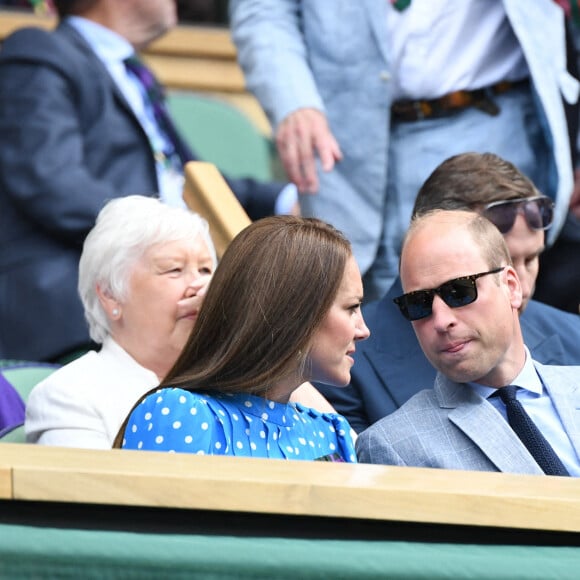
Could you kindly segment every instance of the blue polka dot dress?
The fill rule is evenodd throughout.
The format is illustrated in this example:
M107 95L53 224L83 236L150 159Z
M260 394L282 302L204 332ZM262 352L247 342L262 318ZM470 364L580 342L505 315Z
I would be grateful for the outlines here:
M127 423L122 448L130 449L203 454L245 456L305 460L319 460L356 462L356 458L350 425L342 416L331 413L322 413L295 403L283 404L246 394L219 394L210 396L175 388L165 388L149 395L133 410Z

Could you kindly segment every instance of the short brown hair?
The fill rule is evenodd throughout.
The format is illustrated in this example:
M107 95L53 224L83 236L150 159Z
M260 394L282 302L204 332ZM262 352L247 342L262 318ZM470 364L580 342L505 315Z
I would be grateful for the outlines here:
M475 153L469 152L448 158L435 169L418 192L412 215L422 214L434 209L457 210L475 210L479 207L495 201L533 197L540 195L535 185L511 163L492 153Z
M244 230L232 241L216 270L192 333L179 358L161 386L176 386L198 391L246 392L264 396L274 383L305 363L313 336L336 297L351 250L350 244L340 232L330 225L317 219L288 216L275 216L256 221Z

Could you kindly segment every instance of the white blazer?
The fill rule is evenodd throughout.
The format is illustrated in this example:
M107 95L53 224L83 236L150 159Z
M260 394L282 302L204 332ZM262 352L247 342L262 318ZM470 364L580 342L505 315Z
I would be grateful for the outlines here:
M28 442L57 446L102 449L110 449L120 427L132 407L142 395L160 383L157 375L139 364L109 336L99 352L92 351L58 370L36 386L30 394L26 408L25 430Z

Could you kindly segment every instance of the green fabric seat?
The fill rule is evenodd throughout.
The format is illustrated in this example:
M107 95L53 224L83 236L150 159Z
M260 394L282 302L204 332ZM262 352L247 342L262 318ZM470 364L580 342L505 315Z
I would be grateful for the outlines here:
M28 362L19 362L1 369L3 375L18 392L24 401L25 404L33 387L61 366L56 364L26 361Z
M273 180L273 148L269 139L262 134L242 111L224 101L191 93L175 92L168 95L167 103L173 119L186 141L201 160L213 163L224 173L232 178L251 177L261 180Z

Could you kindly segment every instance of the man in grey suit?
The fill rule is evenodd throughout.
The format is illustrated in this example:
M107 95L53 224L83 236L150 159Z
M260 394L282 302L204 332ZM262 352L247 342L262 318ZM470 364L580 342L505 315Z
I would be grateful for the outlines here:
M580 366L547 366L533 361L523 341L518 312L522 303L522 288L500 231L488 220L472 212L436 210L413 219L402 248L400 271L404 294L396 299L401 312L411 322L423 351L438 372L433 389L422 390L397 411L381 420L362 433L357 442L357 453L361 462L441 468L539 474L545 473L507 421L507 412L500 393L505 386L517 385L519 401L549 444L567 473L576 477L580 473Z
M522 287L523 299L520 311L520 322L525 343L536 361L551 365L580 365L580 316L553 308L532 298L539 267L539 258L545 247L545 232L550 231L553 215L550 202L514 165L494 154L469 152L451 157L440 164L422 186L416 198L413 214L438 209L472 210L482 214L500 227ZM421 350L412 327L401 315L393 299L403 292L399 277L386 295L382 300L363 305L363 313L371 331L370 338L357 347L350 385L343 389L334 389L321 385L317 386L340 414L344 415L359 434L376 421L393 412L419 391L433 385L436 372Z

